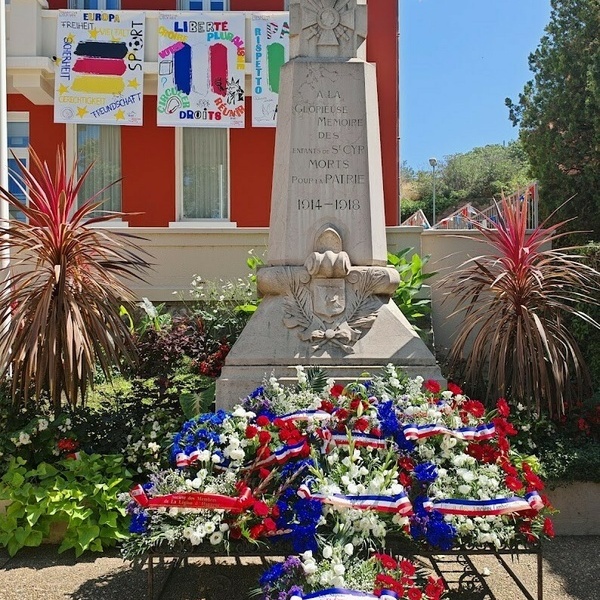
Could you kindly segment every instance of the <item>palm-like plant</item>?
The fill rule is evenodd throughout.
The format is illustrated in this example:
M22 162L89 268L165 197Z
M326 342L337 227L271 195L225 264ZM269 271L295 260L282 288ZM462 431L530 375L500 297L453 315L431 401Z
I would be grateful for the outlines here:
M534 230L527 231L527 202L512 203L503 198L498 211L501 216L495 228L484 228L475 220L470 221L481 233L491 253L468 260L441 281L449 299L455 300L458 306L453 315L462 314L464 318L449 354L450 368L464 363L466 382L472 386L486 377L488 399L505 394L539 412L544 403L551 415L563 415L566 402L575 394L579 399L589 394L590 382L588 370L576 341L565 325L564 314L575 315L596 327L600 325L585 313L577 309L577 304L600 304L600 273L583 263L580 256L569 253L576 248L552 248L552 244L567 234L557 232L565 221L547 229L548 219Z
M0 197L25 215L26 221L11 220L0 224L0 252L11 252L10 271L0 292L0 374L4 377L11 373L13 397L27 403L30 399L48 395L55 410L59 411L64 400L74 406L79 400L84 401L87 387L92 384L97 364L109 378L112 369L120 360L135 361L135 346L127 326L119 315L119 306L133 297L123 280L139 279L148 265L132 235L125 233L111 233L88 226L122 216L121 212L91 216L102 204L103 189L77 207L77 195L91 167L77 178L75 164L69 175L62 147L57 153L55 174L30 148L31 169L19 161L23 187L29 201L26 205L7 190L0 187Z

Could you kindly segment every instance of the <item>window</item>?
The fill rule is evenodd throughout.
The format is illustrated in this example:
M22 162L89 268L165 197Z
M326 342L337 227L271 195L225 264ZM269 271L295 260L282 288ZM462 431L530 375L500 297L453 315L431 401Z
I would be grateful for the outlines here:
M120 0L69 0L69 8L74 9L83 9L106 10L120 10Z
M23 187L21 172L16 159L18 159L27 166L29 161L28 147L29 145L29 117L28 113L21 113L9 112L7 115L7 134L8 162L9 177L8 190L21 201L27 203L27 197ZM24 221L26 216L21 212L10 206L9 211L10 218L14 218Z
M78 194L78 200L80 204L91 198L96 193L121 178L121 127L108 125L81 124L76 126L77 175L81 176L90 163L95 163ZM99 199L106 199L99 212L110 211L121 212L121 184L117 183L106 190Z
M177 9L180 10L220 11L229 10L229 0L177 0Z
M228 195L228 129L192 128L177 128L180 139L178 146L181 150L181 156L177 163L179 171L178 178L180 184L179 221L185 221L207 219L216 219L227 220L229 216Z

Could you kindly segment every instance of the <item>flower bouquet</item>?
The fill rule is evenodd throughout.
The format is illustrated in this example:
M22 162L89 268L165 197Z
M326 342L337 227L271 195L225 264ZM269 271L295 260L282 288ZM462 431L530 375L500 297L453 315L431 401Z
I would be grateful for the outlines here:
M263 600L355 600L359 598L366 600L394 600L406 598L412 600L439 600L444 597L445 585L443 580L427 574L423 568L418 568L413 561L403 558L397 559L388 554L374 553L368 557L355 556L353 544L343 545L324 545L317 557L309 550L298 557L290 556L284 562L275 564L262 575L259 582L261 587L258 592Z

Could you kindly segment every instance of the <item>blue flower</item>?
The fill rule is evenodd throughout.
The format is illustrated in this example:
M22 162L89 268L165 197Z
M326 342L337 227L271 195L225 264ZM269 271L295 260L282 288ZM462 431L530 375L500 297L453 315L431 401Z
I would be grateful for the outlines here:
M432 463L422 463L415 466L414 471L415 476L418 481L430 483L435 481L438 477L438 473L436 465Z
M129 528L130 533L139 534L144 534L147 530L148 515L143 511L133 514L131 518L131 522Z

